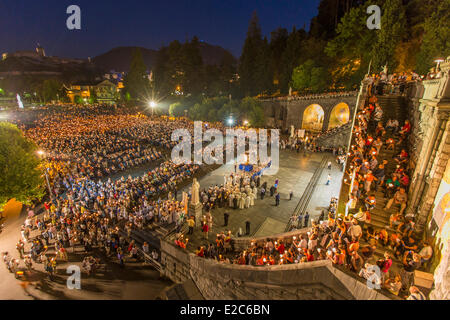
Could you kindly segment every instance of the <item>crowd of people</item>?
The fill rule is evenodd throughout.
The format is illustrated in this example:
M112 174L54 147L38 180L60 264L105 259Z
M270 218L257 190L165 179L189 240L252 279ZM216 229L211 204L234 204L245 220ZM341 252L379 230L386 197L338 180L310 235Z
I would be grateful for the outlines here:
M196 223L187 213L187 198L177 202L179 186L194 176L201 168L197 164L176 164L171 161L155 162L162 159L164 150L170 150L176 142L171 141L172 130L185 127L193 134L193 124L185 120L169 121L149 117L112 106L101 106L97 108L46 108L35 112L36 120L20 124L26 135L44 149L47 160L45 167L51 179L53 201L45 203L45 212L37 217L32 209L21 230L21 238L16 247L27 268L32 271L33 263L42 263L52 280L59 260L68 261L68 252L81 248L89 254L96 247L123 265L126 255L137 259L139 250L149 254L149 243L137 244L130 237L133 228L144 230L152 224L176 224L179 228L187 222L190 235ZM337 199L332 199L329 208L316 221L308 216L295 216L292 221L299 229L311 225L310 230L294 236L252 242L246 250L236 253L231 232L225 231L216 235L215 244L197 248L195 255L225 263L260 266L291 264L322 260L329 260L382 287L397 295L422 294L412 285L412 273L429 261L433 253L429 242L420 243L414 236L414 223L412 218L404 214L407 199L409 154L406 149L397 150L412 129L408 120L401 128L398 120L392 119L383 124L383 110L372 94L365 107L359 111L353 133L356 138L349 154L345 155L343 148L335 148L333 152L343 164L348 156L349 168L345 181L350 187L350 198L346 215L337 213ZM259 173L269 164L253 167L249 173L243 170L224 176L224 183L201 190L200 200L206 213L201 222L206 240L213 224L211 210L223 207L242 209L252 207L259 196L262 200L268 192L279 205L278 180L269 189L266 183L261 184ZM380 188L387 200L385 210L397 205L400 210L391 215L389 223L385 228L377 230L371 225L371 211L378 205L375 193ZM149 163L157 165L143 176L123 178L114 181L106 178L113 173ZM281 149L320 151L312 140L302 139L281 140ZM99 268L99 261L89 255L83 262L83 268L89 275ZM2 255L11 273L16 271L20 261L7 252ZM382 148L399 151L393 159L381 159L379 155ZM175 242L180 248L186 248L189 239L180 233ZM390 272L396 257L402 266L400 272ZM393 83L406 81L401 75L385 81ZM381 269L381 278L374 278L374 267ZM390 162L395 163L395 170L388 173L386 169ZM381 248L384 254L378 257L375 252ZM30 245L30 250L26 254L25 245Z
M358 112L354 131L355 141L348 156L349 166L348 177L354 176L348 210L346 214L337 213L337 199L332 199L327 214L323 212L317 220L310 219L309 215L293 217L292 225L302 228L312 225L310 231L294 236L277 239L268 239L252 242L246 250L239 252L234 251L234 241L230 234L225 231L217 234L216 245L210 244L206 247L198 247L195 253L201 257L214 259L222 263L238 264L260 266L301 263L320 260L330 260L335 265L344 267L362 278L395 294L410 299L421 299L423 295L418 288L412 285L414 271L420 268L425 268L433 253L432 247L428 241L418 241L415 235L413 218L404 214L407 198L406 193L409 182L408 171L408 152L402 148L398 149L411 130L411 125L407 119L401 128L397 120L391 118L383 125L383 111L375 96L371 96L364 108ZM388 210L395 204L399 210L392 214L385 228L377 229L371 223L370 213L376 206L376 199L373 190L382 189L387 201L384 209ZM391 159L381 159L379 155L381 148L395 149L399 152ZM390 161L396 165L392 173L385 170ZM345 183L351 185L350 179L344 179ZM391 268L397 261L399 268ZM380 272L381 278L376 275L377 267Z
M193 134L193 124L183 119L172 121L162 118L149 118L131 109L112 106L68 107L46 107L32 112L33 117L17 117L16 121L24 131L27 137L36 142L45 152L45 166L51 182L51 201L44 203L44 214L36 215L32 209L21 230L22 238L16 246L25 264L42 263L52 280L57 260L68 261L67 252L81 249L90 254L94 247L104 251L107 256L114 257L123 266L126 253L135 258L137 250L149 251L149 244L137 244L130 240L131 229L144 229L157 225L180 225L184 222L187 204L176 200L177 189L199 171L200 166L193 164L177 164L171 161L155 162L174 145L170 137L174 129L187 127ZM111 173L154 161L155 167L141 176L133 178L129 176L114 180L108 177ZM89 274L97 269L99 262L86 256L82 266ZM6 253L4 259L11 271L15 271L20 260ZM25 247L30 247L26 254Z

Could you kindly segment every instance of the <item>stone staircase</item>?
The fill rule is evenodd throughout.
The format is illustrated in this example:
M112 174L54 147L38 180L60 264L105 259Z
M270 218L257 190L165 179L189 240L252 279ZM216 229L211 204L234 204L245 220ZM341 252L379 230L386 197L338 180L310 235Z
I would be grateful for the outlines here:
M323 133L318 137L315 140L316 145L320 147L327 148L343 146L347 144L349 140L349 136L351 133L351 128L352 122L348 122L347 124L341 126Z
M378 230L387 227L388 232L393 232L395 231L389 228L389 218L391 214L399 211L399 206L394 204L393 204L389 210L384 209L389 199L384 198L383 189L379 186L377 192L373 192L373 185L371 193L374 193L377 201L376 207L371 211L371 223L365 225L371 225L376 230ZM403 125L407 115L406 104L404 97L393 95L382 96L377 96L378 102L384 111L383 116L383 125L390 119L397 119L401 127ZM400 145L396 145L395 150L386 150L385 145L381 148L378 160L380 163L384 158L389 162L385 167L385 171L386 177L396 170L396 163L393 159L394 156L399 153L402 148L407 150L406 140ZM387 248L380 246L379 245L374 255L376 259L381 258L386 250L390 253L393 258L393 251ZM385 138L385 140L392 136L388 131Z

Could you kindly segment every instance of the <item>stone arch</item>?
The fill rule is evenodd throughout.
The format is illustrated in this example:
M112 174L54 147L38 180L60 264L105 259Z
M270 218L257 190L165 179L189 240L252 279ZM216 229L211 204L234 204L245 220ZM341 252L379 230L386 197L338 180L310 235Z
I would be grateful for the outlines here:
M312 131L322 131L325 116L325 112L321 105L317 104L311 104L304 110L302 120L302 129L304 129Z
M334 106L334 107L331 111L328 125L328 129L331 129L345 124L349 122L350 120L350 109L347 103L343 102L342 102Z

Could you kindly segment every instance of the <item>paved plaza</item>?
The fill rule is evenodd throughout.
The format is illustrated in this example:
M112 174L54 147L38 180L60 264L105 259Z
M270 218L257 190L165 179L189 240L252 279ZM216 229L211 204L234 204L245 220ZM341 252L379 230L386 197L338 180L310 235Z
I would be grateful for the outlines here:
M237 235L240 227L245 234L245 223L248 219L251 225L250 236L255 237L264 237L279 234L284 232L288 222L314 173L318 168L324 156L329 158L332 163L332 169L324 168L307 208L311 218L317 218L323 210L327 209L331 198L339 195L342 173L339 165L335 162L335 158L329 153L308 153L305 157L302 153L286 150L280 150L280 168L276 176L262 176L261 183L267 182L268 188L278 179L281 198L280 205L275 207L275 197L270 197L270 192L266 193L266 197L262 201L259 196L255 201L255 206L245 209L215 208L211 213L213 217L213 226L209 235L209 242L214 242L216 233L231 230L233 235ZM224 174L229 174L235 171L233 164L228 163L200 179L200 189L223 184L224 180ZM203 237L200 228L196 227L193 235L189 236L191 249L209 243ZM230 214L228 226L224 227L224 220L223 215L226 211ZM328 173L332 176L330 185L326 185ZM289 201L289 194L292 189L294 195L293 199ZM186 187L183 191L188 192L190 187Z

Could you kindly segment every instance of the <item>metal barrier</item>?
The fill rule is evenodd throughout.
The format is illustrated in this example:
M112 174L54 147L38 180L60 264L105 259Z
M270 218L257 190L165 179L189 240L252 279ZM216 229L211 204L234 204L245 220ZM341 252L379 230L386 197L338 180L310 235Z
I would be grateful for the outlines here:
M318 182L327 163L329 158L326 155L322 160L319 166L314 173L299 202L294 210L293 216L298 216L299 212L303 215L305 213L313 194ZM290 231L293 227L293 219L290 219L287 225L285 230L286 232Z

